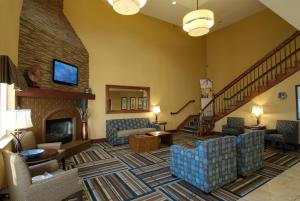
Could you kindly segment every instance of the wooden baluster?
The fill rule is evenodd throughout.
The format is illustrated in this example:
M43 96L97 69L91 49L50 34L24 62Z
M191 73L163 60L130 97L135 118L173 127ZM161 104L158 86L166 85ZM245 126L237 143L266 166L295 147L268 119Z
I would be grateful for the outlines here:
M297 37L295 40L295 44L296 58L295 60L297 63L298 59L298 52L297 47L298 49L297 42L300 37Z
M289 63L290 63L289 67L290 67L294 66L292 64L292 57L291 53L292 55L291 44L290 42L288 45L289 49L288 47L289 51Z
M280 49L279 54L279 71L280 75L282 72L282 65L281 60L282 62L282 55L281 57L282 52Z
M296 40L297 38L293 40L294 42L294 65L296 68L297 56L297 50L296 52L297 46L296 48L297 44L296 46Z
M288 68L288 62L287 59L288 61L287 57L288 59L287 52L287 47L285 44L284 49L285 51L284 52L285 66L285 72Z

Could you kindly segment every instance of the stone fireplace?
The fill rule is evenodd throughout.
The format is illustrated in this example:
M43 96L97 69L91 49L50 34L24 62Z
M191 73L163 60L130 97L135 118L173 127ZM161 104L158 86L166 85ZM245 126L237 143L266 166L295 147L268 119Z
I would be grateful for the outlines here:
M18 105L22 108L32 109L32 116L33 128L31 128L35 135L38 143L44 143L52 141L55 137L62 136L60 132L64 129L70 129L64 134L68 134L72 133L72 135L65 138L63 136L61 140L55 140L65 143L70 140L77 140L81 139L81 132L82 124L78 113L76 107L79 103L80 99L63 99L57 98L19 97L18 100ZM47 136L47 130L52 132L52 137ZM68 126L72 126L71 130ZM57 124L55 127L55 122Z
M36 84L41 88L30 88L24 91L15 93L17 94L16 106L22 108L31 109L32 115L33 128L28 130L32 130L38 143L44 143L50 140L46 135L48 127L46 123L50 124L58 120L59 125L61 119L72 119L72 121L68 121L57 127L65 127L66 130L71 123L72 125L72 140L81 140L82 125L79 114L75 109L83 98L87 98L94 101L95 96L87 95L83 93L84 89L89 87L89 56L87 51L63 12L63 0L24 0L20 17L20 23L18 57L18 67L26 73L29 68L37 69L41 71L42 77ZM71 64L78 66L78 86L60 85L52 81L52 63L53 59L58 59ZM62 132L56 131L64 128L56 128L54 126L52 134L58 136L62 135L55 132ZM71 139L70 136L66 138L62 137L62 141Z

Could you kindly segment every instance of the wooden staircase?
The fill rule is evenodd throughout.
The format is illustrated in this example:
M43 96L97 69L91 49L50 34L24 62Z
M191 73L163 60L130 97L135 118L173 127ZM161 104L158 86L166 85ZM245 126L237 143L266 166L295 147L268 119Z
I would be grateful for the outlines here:
M208 135L214 127L214 123L250 101L255 97L261 94L284 80L300 70L300 32L297 31L273 50L271 51L256 63L244 72L221 90L215 94L213 98L200 112L199 130L201 136ZM212 118L205 116L205 111L212 105L214 113ZM204 120L210 118L211 121Z
M193 114L195 115L190 115L177 127L177 131L180 131L185 133L189 133L197 135L199 134L199 121L200 117L199 114Z

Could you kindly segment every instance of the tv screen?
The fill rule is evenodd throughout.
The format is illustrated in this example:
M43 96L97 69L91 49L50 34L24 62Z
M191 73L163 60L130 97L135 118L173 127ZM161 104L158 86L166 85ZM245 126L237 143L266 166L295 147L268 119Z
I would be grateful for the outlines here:
M78 83L78 70L77 66L73 65L57 60L54 59L53 62L53 81L57 83L69 85L77 85Z

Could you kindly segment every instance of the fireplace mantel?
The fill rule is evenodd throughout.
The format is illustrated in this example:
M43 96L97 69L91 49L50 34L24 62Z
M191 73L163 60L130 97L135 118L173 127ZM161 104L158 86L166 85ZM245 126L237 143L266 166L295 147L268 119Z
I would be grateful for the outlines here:
M23 91L18 91L16 92L16 96L21 97L25 97L44 98L65 99L81 99L86 98L90 100L95 100L95 94L90 94L77 92L61 91L63 90L49 89L31 88L28 89Z

